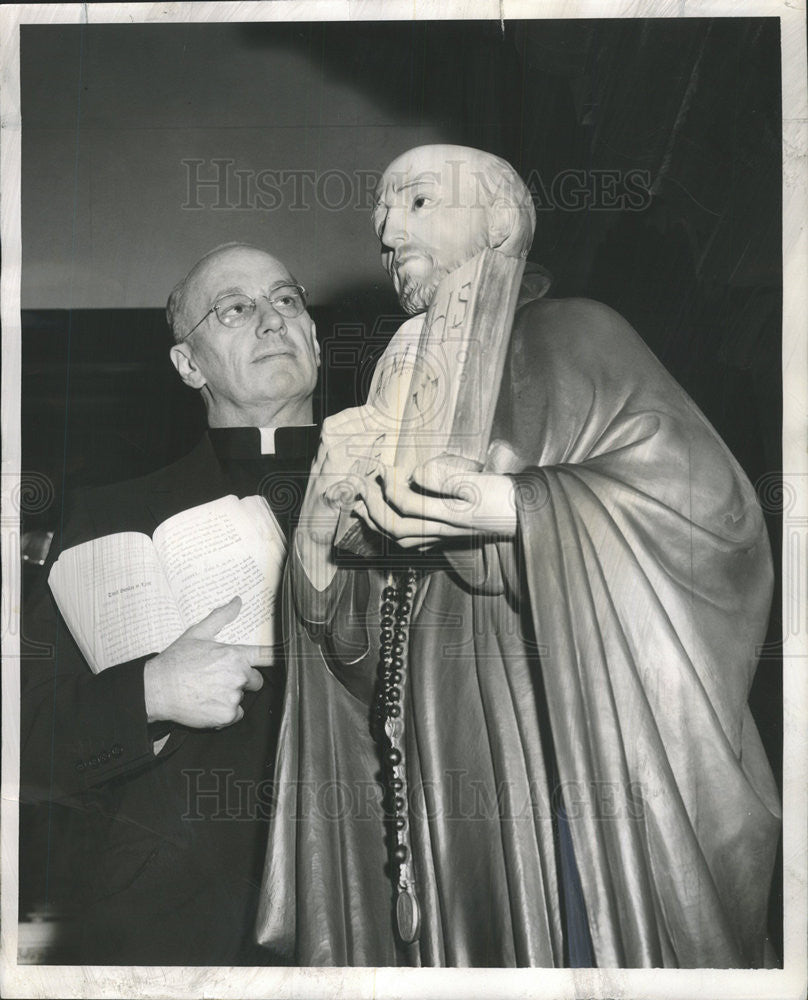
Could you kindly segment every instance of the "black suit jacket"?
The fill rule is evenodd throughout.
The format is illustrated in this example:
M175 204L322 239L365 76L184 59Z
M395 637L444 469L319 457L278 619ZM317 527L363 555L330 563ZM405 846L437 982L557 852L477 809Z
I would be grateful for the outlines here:
M87 905L81 915L82 942L79 961L90 964L268 964L273 956L252 946L254 917L271 799L271 781L283 681L282 665L264 670L264 688L244 697L245 718L223 730L196 730L175 726L158 757L153 752L154 729L147 727L143 691L143 659L119 665L93 676L56 609L46 583L47 565L40 585L25 606L24 633L52 647L52 656L22 663L21 794L24 802L58 801L74 807L73 860ZM51 550L50 564L64 548L110 533L128 531L152 532L163 520L181 511L231 492L207 434L193 452L176 463L143 478L78 493Z

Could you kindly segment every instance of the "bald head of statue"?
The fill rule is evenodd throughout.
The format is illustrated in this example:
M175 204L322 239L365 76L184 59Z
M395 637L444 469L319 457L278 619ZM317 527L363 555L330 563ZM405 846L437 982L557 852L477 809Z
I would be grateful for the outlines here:
M373 217L374 228L381 242L382 263L391 278L404 310L413 315L427 309L441 278L488 246L512 257L526 257L532 244L536 221L534 205L526 185L507 162L487 152L457 145L429 145L413 148L395 159L384 172L377 189Z

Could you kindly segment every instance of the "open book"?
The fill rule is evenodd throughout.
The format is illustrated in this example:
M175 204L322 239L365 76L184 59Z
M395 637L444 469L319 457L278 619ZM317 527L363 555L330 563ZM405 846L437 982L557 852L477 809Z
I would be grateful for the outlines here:
M271 645L275 640L276 606L286 553L286 539L265 499L256 495L241 500L232 495L177 513L159 525L152 537L136 532L115 533L64 550L49 573L49 585L60 611L93 672L152 653L161 652L191 625L238 594L243 599L239 617L219 632L216 641Z

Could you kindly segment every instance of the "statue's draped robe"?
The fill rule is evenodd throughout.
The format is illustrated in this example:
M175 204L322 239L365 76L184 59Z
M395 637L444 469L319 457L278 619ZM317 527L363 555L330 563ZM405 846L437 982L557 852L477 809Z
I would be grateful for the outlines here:
M419 943L408 951L394 942L391 887L381 810L379 753L368 724L378 664L378 598L384 577L375 570L341 569L325 592L314 591L294 555L287 576L288 678L258 938L279 955L303 965L563 965L565 958L552 808L563 799L581 883L595 962L599 966L737 967L763 965L767 904L779 824L777 790L746 701L772 598L771 556L762 517L750 483L706 419L626 323L606 307L582 300L523 303L517 312L493 433L517 454L518 539L483 545L484 579L440 567L426 574L415 598L410 642L406 740L412 847L423 920Z

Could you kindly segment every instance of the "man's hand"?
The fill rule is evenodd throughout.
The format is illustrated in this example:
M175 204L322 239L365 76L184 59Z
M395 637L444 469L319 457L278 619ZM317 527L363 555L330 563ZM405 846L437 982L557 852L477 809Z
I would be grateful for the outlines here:
M238 721L245 715L240 704L244 690L257 691L263 686L263 679L256 666L272 666L272 647L219 643L213 640L219 631L237 617L241 608L241 598L236 597L189 628L160 654L147 662L144 671L145 702L148 722L171 721L194 728L225 727Z
M446 455L431 459L415 469L408 478L401 469L380 467L374 482L363 482L360 486L362 498L354 508L369 526L393 539L404 548L426 549L443 541L461 538L513 538L516 532L517 522L513 481L498 470L513 469L516 456L506 445L497 441L489 451L488 472L473 471L465 460Z

